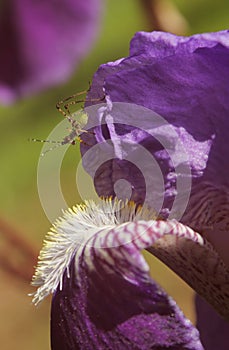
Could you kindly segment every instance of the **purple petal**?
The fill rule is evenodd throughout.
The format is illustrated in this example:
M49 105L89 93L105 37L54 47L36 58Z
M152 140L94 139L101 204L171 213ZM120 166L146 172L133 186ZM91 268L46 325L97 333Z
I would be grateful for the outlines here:
M140 32L136 33L130 44L130 55L135 56L133 55L145 54L152 57L158 58L162 58L179 53L185 54L187 53L191 53L200 48L211 48L219 44L229 48L228 34L228 30L218 32L198 34L188 37L177 36L173 34L162 32L154 32L150 33L144 32Z
M202 34L187 38L178 37L167 33L137 33L131 43L130 56L122 60L102 65L95 74L91 90L88 98L102 98L106 96L107 108L98 108L99 113L89 114L89 127L94 124L95 138L87 141L88 146L81 144L84 166L93 178L97 191L100 195L118 195L126 192L127 182L132 192L131 197L134 201L144 203L147 193L145 184L148 175L149 163L145 162L143 169L139 169L137 161L130 162L130 155L134 153L138 145L142 145L149 151L160 166L164 184L164 210L162 214L166 216L166 208L169 217L175 199L178 180L184 177L183 172L176 172L176 177L169 176L174 170L167 152L168 148L173 151L172 155L179 161L180 148L176 148L177 141L167 132L168 147L161 147L155 138L149 138L155 121L153 113L151 127L144 113L138 113L138 124L142 123L141 128L136 128L136 121L131 122L132 113L123 113L122 123L118 114L111 113L115 101L141 105L158 113L175 129L188 157L192 176L191 196L182 221L195 229L206 237L213 245L218 253L205 254L203 250L199 260L198 255L202 250L194 246L191 255L187 254L187 245L180 244L180 260L175 253L174 260L167 257L173 254L168 255L150 248L152 252L178 273L186 282L211 279L211 287L205 288L205 281L200 289L193 287L197 290L222 313L216 305L218 289L226 287L222 305L229 305L228 281L229 274L221 260L229 267L228 254L229 207L228 174L229 145L227 141L229 134L229 87L228 83L229 69L229 31L216 33ZM225 321L219 320L215 313L204 318L203 306L198 312L198 326L202 335L203 344L210 349L224 349L227 335ZM221 265L225 278L222 285L218 274L214 274L214 266ZM151 171L152 182L151 193L157 192L157 176ZM98 154L88 157L88 149L92 151L97 144L101 144ZM124 185L117 193L115 184L124 178ZM216 334L214 342L209 332L215 329ZM186 257L190 257L191 269L186 263ZM129 143L129 153L123 145ZM154 134L160 134L160 128ZM112 118L106 117L110 113ZM101 123L106 123L100 127ZM222 323L222 333L220 328Z
M69 272L65 271L62 290L58 289L53 297L51 316L52 350L88 349L129 349L134 350L165 349L203 349L198 339L198 334L189 321L185 319L173 300L164 293L149 276L149 268L140 252L144 248L152 246L168 235L177 239L191 241L199 246L204 245L201 237L190 229L176 222L152 221L139 221L124 224L106 232L101 232L92 237L71 263ZM173 247L176 251L176 241Z
M223 319L203 300L198 296L196 297L197 317L197 326L200 332L202 342L205 350L214 350L218 349L223 350L229 350L229 322Z
M8 0L3 3L1 11L0 24L1 63L0 74L0 98L3 103L12 103L16 98L32 94L42 89L64 81L68 78L73 71L76 65L87 51L95 37L98 25L100 1L96 0L82 1L84 0L65 0L64 2L59 0L42 1L20 0Z
M191 197L182 221L204 235L214 246L229 268L227 245L224 236L228 236L229 220L229 181L228 177L229 167L229 145L227 141L229 134L229 121L228 117L229 109L229 86L228 82L229 70L229 31L196 35L189 38L179 37L166 33L155 32L151 33L137 33L131 43L130 56L122 60L102 65L96 73L93 82L88 98L102 98L105 92L107 107L102 114L97 113L97 122L93 125L100 125L102 120L106 125L95 128L95 138L86 143L93 146L97 143L101 143L100 152L100 159L107 153L107 148L103 147L101 142L110 139L113 146L113 157L98 167L95 162L88 163L84 156L84 167L94 177L94 181L98 194L107 196L116 194L115 189L115 183L121 179L125 179L123 190L124 194L127 181L132 191L131 199L139 203L143 203L146 197L145 178L134 162L127 162L128 157L137 145L142 145L150 152L160 167L164 182L164 203L161 213L165 218L170 214L172 205L177 195L177 183L184 177L184 173L180 172L176 173L176 179L169 175L175 170L167 151L152 138L147 137L151 132L148 121L139 113L139 120L142 130L137 129L131 122L128 113L123 114L123 124L120 123L120 118L112 112L112 108L116 102L136 104L147 108L158 114L172 126L176 132L187 156L192 178ZM171 143L170 147L177 156L178 165L183 166L183 159L178 157L180 150L176 148L176 143L168 132L167 138ZM131 150L127 153L119 146L128 142ZM86 145L81 145L83 157L88 149ZM107 121L106 116L108 109L112 117ZM154 134L160 133L159 127ZM155 192L153 185L150 192ZM149 164L145 164L146 172Z

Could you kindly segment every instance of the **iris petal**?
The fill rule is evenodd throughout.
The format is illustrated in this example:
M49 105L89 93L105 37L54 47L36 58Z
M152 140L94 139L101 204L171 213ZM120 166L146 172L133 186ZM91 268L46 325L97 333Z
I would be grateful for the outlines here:
M165 235L177 236L177 240L184 238L196 244L203 245L203 239L191 230L176 222L152 221L139 221L120 225L106 232L101 231L91 238L84 247L80 256L72 260L69 271L70 279L65 272L62 290L57 289L53 297L51 320L52 350L65 349L139 349L143 350L164 348L173 349L202 349L195 329L178 308L175 303L149 276L149 268L140 252L144 248L148 247L155 243L161 237ZM172 246L175 250L176 243Z
M190 199L182 222L196 230L214 246L215 250L224 261L225 272L228 267L228 254L229 202L228 164L229 150L227 139L229 122L228 116L229 108L228 99L229 91L227 78L229 74L229 30L216 33L207 33L195 35L191 37L180 37L167 33L159 32L147 33L141 32L136 34L131 42L129 57L113 62L102 65L95 74L93 80L89 98L102 98L105 94L107 103L121 102L138 104L158 113L176 128L177 133L182 141L188 155L192 174L192 187ZM144 202L145 183L137 168L124 160L116 153L112 159L104 163L97 172L92 169L94 161L87 162L87 153L88 147L81 145L85 169L93 175L96 188L99 194L108 196L114 194L114 185L117 179L123 178L130 183L133 199L140 203ZM115 151L117 145L128 140L133 147L137 144L144 144L161 166L166 189L173 188L173 179L168 177L170 170L168 160L165 156L166 152L158 152L158 146L151 142L144 141L144 134L140 132L129 121L124 125L116 125L116 134L109 133L109 126L96 127L96 138L87 144L95 145L110 137ZM164 205L170 212L171 193L165 189ZM144 131L149 131L149 127L144 118L139 115ZM203 261L196 261L195 268L198 270ZM100 116L97 120L97 125L106 120ZM203 325L201 313L202 309L199 314L200 320L199 325ZM107 153L107 149L101 147L101 152ZM204 327L207 333L208 323L205 322ZM228 272L225 273L225 281L228 280ZM114 127L116 118L114 113L113 118ZM182 276L185 280L185 271ZM206 261L206 266L211 260Z
M92 200L67 211L64 216L57 221L46 237L32 285L39 286L33 301L37 303L50 293L54 293L52 302L51 319L52 349L105 349L109 348L126 349L156 349L165 347L173 349L203 349L196 330L184 316L175 303L149 276L149 267L141 253L142 249L147 249L169 266L201 294L225 317L229 317L228 301L229 289L228 271L216 252L197 232L175 220L155 220L155 212L147 207L137 206L132 202L108 199L101 200L97 205Z
M202 232L207 224L208 216L214 223L216 212L211 207L211 200L201 215L195 216L195 207L199 202L199 192L207 199L208 190L207 185L215 188L219 196L223 195L227 200L224 204L221 196L221 207L217 209L222 212L225 223L225 229L228 224L228 194L228 161L229 149L227 140L228 136L228 114L229 108L228 101L229 89L227 79L229 68L228 32L215 33L195 36L187 39L157 32L152 34L146 33L139 33L133 40L131 46L131 53L128 58L101 66L95 75L89 97L97 97L105 93L108 103L121 102L136 104L143 106L157 113L173 126L182 143L189 160L192 176L192 189L191 198L192 204L188 207L184 217L183 222ZM144 186L144 179L137 175L137 170L130 164L126 164L116 151L116 146L122 142L128 142L133 144L143 144L145 136L144 146L155 158L161 165L166 187L174 188L173 179L168 178L170 165L163 152L158 153L158 146L136 129L127 118L122 120L127 125L120 125L114 112L113 121L116 133L108 133L114 146L114 158L103 165L103 169L97 172L94 181L100 195L114 195L114 181L122 176L132 185L133 192L132 197L135 201L142 203L142 190ZM96 139L90 143L100 142L105 127L96 129ZM171 200L171 191L165 191L165 201L164 205L169 211L169 204ZM148 122L139 116L144 131L150 131ZM88 148L81 144L83 156ZM92 166L85 161L84 166L89 170ZM97 121L98 126L101 122L101 117ZM130 175L136 173L136 179ZM196 225L197 221L203 225Z

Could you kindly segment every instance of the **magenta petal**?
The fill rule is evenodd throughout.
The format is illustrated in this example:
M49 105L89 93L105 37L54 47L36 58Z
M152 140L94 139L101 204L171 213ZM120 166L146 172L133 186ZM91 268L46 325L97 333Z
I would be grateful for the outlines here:
M133 350L184 349L203 349L198 339L198 334L195 329L178 308L173 300L149 277L148 266L140 252L143 248L151 245L166 234L177 235L177 239L186 236L187 240L192 240L201 246L201 237L182 225L172 223L140 221L126 224L109 231L105 234L99 233L91 239L83 249L81 254L73 260L69 268L69 273L65 272L62 289L58 289L53 297L51 319L52 350L59 350L82 349L86 350L99 349L128 349Z
M0 82L0 99L2 103L11 103L17 98L31 94L49 86L65 81L73 71L75 67L82 57L87 51L95 37L98 25L100 0L68 0L62 1L58 0L42 1L20 0L7 0L2 5L0 20L0 41L1 49Z

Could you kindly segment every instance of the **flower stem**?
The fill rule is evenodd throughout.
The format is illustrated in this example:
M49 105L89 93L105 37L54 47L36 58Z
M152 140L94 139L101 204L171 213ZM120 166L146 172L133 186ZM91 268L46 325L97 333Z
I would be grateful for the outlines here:
M188 25L187 21L174 4L169 0L139 0L142 7L148 22L149 30L165 31L180 35L183 35L187 33Z
M26 282L30 281L33 274L33 266L36 264L38 248L37 250L28 240L24 238L22 233L18 229L14 227L3 219L0 217L0 264L1 268L12 276Z

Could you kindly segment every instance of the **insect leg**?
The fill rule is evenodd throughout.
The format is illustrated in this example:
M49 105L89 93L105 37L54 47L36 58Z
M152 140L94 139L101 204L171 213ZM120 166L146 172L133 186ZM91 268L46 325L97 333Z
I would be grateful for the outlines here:
M77 97L83 95L87 93L87 91L83 91L72 95L64 99L59 101L56 105L57 110L66 118L71 122L72 122L72 118L70 117L71 113L69 109L70 101L69 103L67 102L74 98L79 98ZM82 102L85 102L85 99L81 99L81 100L74 101L74 104Z

